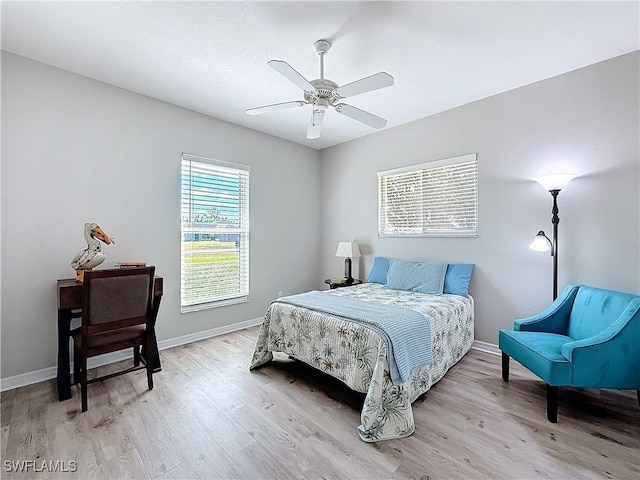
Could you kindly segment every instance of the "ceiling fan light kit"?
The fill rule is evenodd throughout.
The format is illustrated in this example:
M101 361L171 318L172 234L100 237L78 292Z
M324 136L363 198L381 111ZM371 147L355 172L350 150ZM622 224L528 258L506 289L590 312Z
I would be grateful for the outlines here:
M393 85L394 81L392 76L385 72L381 72L341 86L330 80L324 78L324 58L331 46L329 41L321 39L314 42L314 47L320 58L320 78L309 81L286 62L279 60L272 60L267 63L268 65L304 91L304 101L292 101L274 104L249 109L245 112L250 115L254 115L288 108L299 107L310 104L313 108L307 132L307 139L314 139L320 137L325 111L332 106L337 112L376 129L383 128L388 122L382 118L365 111L344 103L338 103L341 99L357 95Z

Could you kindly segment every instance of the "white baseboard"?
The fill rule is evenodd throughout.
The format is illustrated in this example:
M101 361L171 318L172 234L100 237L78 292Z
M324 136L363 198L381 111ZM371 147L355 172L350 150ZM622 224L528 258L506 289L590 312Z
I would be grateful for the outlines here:
M159 350L162 350L186 344L229 333L251 327L262 324L263 317L252 319L243 321L228 325L223 326L170 339L159 341L158 344Z
M233 332L261 324L264 318L256 318L195 333L160 341L158 343L159 350L162 350ZM57 374L57 366L46 368L9 377L0 379L0 391L5 391L40 382L56 378ZM94 368L127 359L131 357L129 352L125 350L97 356L88 360L88 368ZM73 370L73 362L71 362L71 370Z
M474 340L471 348L488 353L496 355L500 355L501 353L500 348L499 350L498 345L490 343Z
M55 378L57 374L57 367L50 367L38 370L1 379L0 380L0 390L2 392L24 386Z

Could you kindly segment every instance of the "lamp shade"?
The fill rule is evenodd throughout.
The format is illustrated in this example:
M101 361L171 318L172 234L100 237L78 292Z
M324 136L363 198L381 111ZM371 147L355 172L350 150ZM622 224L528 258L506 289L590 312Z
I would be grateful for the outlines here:
M535 251L542 252L548 252L551 248L551 242L547 236L545 235L544 231L539 231L529 246L530 249Z
M533 180L537 182L548 191L561 190L571 181L578 175L565 173L566 174L557 174L539 177Z
M336 253L336 257L340 257L351 258L360 257L361 255L359 249L358 244L354 242L339 242L338 247Z

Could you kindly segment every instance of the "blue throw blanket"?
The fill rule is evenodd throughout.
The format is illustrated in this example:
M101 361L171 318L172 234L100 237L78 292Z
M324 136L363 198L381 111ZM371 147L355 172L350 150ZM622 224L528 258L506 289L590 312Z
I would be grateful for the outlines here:
M275 301L302 307L329 314L363 324L377 332L386 343L391 377L394 384L405 383L409 378L410 372L415 368L433 362L430 325L424 315L411 309L364 301L346 297L342 297L316 291L279 298Z

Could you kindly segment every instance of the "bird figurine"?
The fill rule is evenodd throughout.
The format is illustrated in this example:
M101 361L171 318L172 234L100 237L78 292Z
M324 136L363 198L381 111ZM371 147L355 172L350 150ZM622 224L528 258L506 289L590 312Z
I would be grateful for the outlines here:
M100 241L104 242L107 245L115 243L115 239L111 238L104 232L100 226L95 223L85 223L84 230L84 237L87 243L87 248L77 254L71 262L71 267L76 270L76 282L81 283L84 277L84 271L89 270L101 264L106 259L106 255L102 251Z

